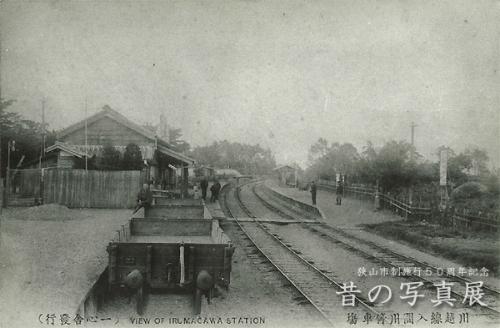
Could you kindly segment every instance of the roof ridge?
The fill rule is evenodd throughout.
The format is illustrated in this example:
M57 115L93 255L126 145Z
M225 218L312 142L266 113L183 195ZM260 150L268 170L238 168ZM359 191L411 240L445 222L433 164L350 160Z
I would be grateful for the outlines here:
M102 117L107 116L116 121L135 131L140 134L150 139L159 139L153 132L149 131L138 124L132 121L118 111L112 108L108 105L104 105L100 111L96 113L85 119L79 121L63 129L57 133L57 138L60 138L80 129L85 126L85 121L87 121L87 124L96 121Z

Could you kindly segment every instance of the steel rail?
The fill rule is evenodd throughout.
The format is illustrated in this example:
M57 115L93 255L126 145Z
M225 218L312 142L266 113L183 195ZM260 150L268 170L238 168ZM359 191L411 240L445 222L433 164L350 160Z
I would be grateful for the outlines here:
M307 268L313 271L317 275L318 275L331 286L338 290L341 290L341 285L337 282L329 277L318 268L286 244L276 235L270 232L261 222L257 221L253 214L243 202L240 195L240 189L236 187L235 195L238 205L246 214L248 216L254 220L250 223L253 223L263 232L269 237L273 239L281 248L285 248ZM272 260L258 244L255 240L239 221L236 217L235 220L240 228L252 242L255 246L274 267L304 296L330 323L335 324L335 323L321 307L320 302L314 299L314 295L310 296L309 293L299 286L290 275L281 268L279 264ZM358 297L356 297L357 302L374 314L378 315L381 314L363 300ZM225 203L227 211L231 214L231 211ZM228 201L225 193L225 201Z
M314 301L303 291L301 287L296 284L274 261L267 255L262 248L258 246L256 241L251 237L247 231L239 221L236 216L234 216L232 211L227 204L227 197L228 191L224 191L224 197L223 195L224 202L224 206L229 215L232 217L240 229L252 243L253 245L266 260L289 282L313 307L319 313L320 313L324 320L331 324L335 324L328 317L328 315L314 303ZM246 207L241 206L241 202L237 199L239 207L246 213L247 213Z
M335 232L348 239L355 240L356 242L364 244L372 249L378 249L380 253L388 253L395 258L392 262L388 260L375 256L359 248L359 245L355 246L352 244L341 240L324 231L320 231L312 224L303 223L303 226L307 229L317 233L320 237L332 240L343 245L344 247L358 252L369 258L385 264L391 267L399 268L393 262L398 261L404 263L410 263L416 267L416 264L429 268L436 273L438 272L438 268L405 255L395 252L372 242L366 241L342 230L323 223L317 224L321 227ZM260 201L268 208L292 220L296 220L298 218L284 212L259 195L254 188L252 190ZM494 298L495 303L498 303L498 298L500 292L487 286L483 286L483 290L487 290L491 295L486 296L489 298ZM408 276L400 276L405 278L410 277L414 277L429 284L434 284L434 282L419 275L411 274ZM452 275L446 273L446 276L452 279L470 283L471 281L463 277ZM493 307L487 305L481 307L495 313L496 315L500 315L500 311ZM465 295L451 290L452 295L457 297L464 298ZM296 208L287 208L287 210L294 212L300 215ZM466 288L462 284L461 288Z

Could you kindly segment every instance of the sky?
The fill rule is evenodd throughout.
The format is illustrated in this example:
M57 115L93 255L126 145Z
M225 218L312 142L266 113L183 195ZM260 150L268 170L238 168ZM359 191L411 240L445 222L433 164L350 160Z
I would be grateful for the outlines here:
M296 162L305 167L309 146L321 137L333 142L352 142L360 151L369 139L378 146L389 140L410 140L410 123L415 121L415 144L418 151L435 162L435 149L444 144L460 152L467 147L479 147L487 150L494 166L500 167L500 1L453 0L449 1L367 1L357 0L335 1L182 1L0 1L1 62L0 67L1 98L17 100L9 109L34 120L41 120L42 99L45 99L46 119L52 129L59 129L85 118L85 102L90 116L107 104L137 123L156 123L163 112L171 125L182 129L185 139L194 146L207 144L224 139L270 147L281 164Z

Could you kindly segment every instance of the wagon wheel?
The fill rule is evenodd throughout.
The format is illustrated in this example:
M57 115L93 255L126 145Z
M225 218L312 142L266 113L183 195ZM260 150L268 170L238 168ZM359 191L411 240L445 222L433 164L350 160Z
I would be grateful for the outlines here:
M142 315L144 310L144 298L143 287L141 287L137 290L136 297L136 305L137 313L140 315Z
M202 294L202 293L201 289L197 288L196 289L194 297L194 302L193 307L194 313L195 315L199 315L201 312Z

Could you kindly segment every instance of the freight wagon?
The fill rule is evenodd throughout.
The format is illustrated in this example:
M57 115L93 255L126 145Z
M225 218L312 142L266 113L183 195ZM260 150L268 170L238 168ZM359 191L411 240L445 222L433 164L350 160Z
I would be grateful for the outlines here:
M230 281L231 266L234 249L231 242L221 229L217 220L206 218L205 206L196 204L170 204L153 206L146 210L138 212L139 217L132 217L120 240L110 242L107 249L109 255L108 276L108 285L111 293L115 293L120 290L124 290L136 299L137 313L142 314L144 307L145 294L148 289L163 292L184 292L193 294L193 307L195 315L201 312L201 299L204 294L209 302L216 287L228 288Z

